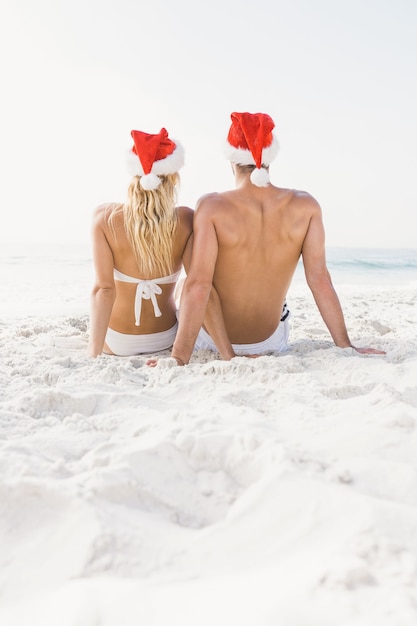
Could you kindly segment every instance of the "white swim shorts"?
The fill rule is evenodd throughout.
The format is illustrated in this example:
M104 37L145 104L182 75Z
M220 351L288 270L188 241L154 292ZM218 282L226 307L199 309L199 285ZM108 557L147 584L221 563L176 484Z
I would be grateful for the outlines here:
M264 354L270 352L285 352L288 348L288 344L290 328L289 321L289 311L284 320L280 322L277 328L271 336L265 340L260 342L249 344L231 344L236 355L251 354ZM201 327L193 350L205 349L218 352L217 348L209 334Z

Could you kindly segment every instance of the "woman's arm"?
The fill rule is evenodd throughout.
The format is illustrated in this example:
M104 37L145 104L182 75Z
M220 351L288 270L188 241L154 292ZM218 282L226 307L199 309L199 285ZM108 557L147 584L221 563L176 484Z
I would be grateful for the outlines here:
M114 267L113 254L103 229L105 211L105 207L99 207L96 211L93 219L92 234L93 261L95 272L95 280L91 296L90 334L88 350L89 357L95 357L102 353L106 334L116 294L113 272Z

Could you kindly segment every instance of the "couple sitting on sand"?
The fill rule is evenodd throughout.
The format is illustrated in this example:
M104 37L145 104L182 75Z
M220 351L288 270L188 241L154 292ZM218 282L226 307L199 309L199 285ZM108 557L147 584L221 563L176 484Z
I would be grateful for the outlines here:
M169 137L164 127L157 135L132 130L133 146L129 154L129 169L133 177L125 203L98 206L93 219L93 256L96 276L91 298L91 322L88 354L93 357L103 353L124 356L155 353L172 347L172 356L180 366L187 364L194 350L203 348L218 352L226 361L237 355L255 355L284 351L287 347L289 332L289 314L285 298L300 257L303 261L306 279L321 315L336 345L343 348L353 347L348 335L341 306L326 265L324 230L320 206L309 193L273 186L269 178L269 165L277 154L278 143L273 131L275 124L268 114L234 112L226 143L226 151L235 179L235 189L221 193L210 193L200 198L195 211L185 206L176 207L176 191L184 159L181 145ZM174 292L183 267L186 273L178 314ZM360 353L381 354L380 350L354 347ZM148 365L155 365L158 361L151 359Z

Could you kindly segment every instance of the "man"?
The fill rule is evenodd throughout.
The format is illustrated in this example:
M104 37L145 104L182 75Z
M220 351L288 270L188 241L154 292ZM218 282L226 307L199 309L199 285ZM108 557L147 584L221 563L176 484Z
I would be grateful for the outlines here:
M179 328L171 354L179 365L187 364L195 347L217 350L223 359L229 360L238 354L252 355L286 350L289 330L285 298L299 259L302 256L307 281L321 315L336 345L342 348L353 347L348 335L341 306L326 266L325 251L325 237L320 206L312 196L305 192L276 187L269 180L269 165L277 154L278 142L272 132L275 126L270 116L262 113L231 113L232 122L227 139L227 152L235 177L236 189L220 193L209 193L199 200L194 217L194 239L191 263L181 296ZM355 348L359 353L380 354L384 352L370 348Z

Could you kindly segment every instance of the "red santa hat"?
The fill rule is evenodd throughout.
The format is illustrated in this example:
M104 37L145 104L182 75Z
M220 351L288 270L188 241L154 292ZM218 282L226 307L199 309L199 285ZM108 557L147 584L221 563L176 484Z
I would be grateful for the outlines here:
M232 123L228 135L225 151L227 157L231 162L242 165L256 165L256 169L251 173L251 180L253 184L260 187L267 186L270 181L268 171L263 166L267 166L273 161L277 154L279 149L279 145L277 140L272 131L275 127L275 123L269 115L262 113L256 113L252 114L247 112L240 113L234 111L231 115Z
M169 139L167 129L162 128L158 134L150 134L136 130L132 130L131 134L134 144L128 154L128 171L133 176L140 176L140 184L143 189L148 190L155 190L159 185L161 180L158 176L176 173L184 164L184 151L182 146L176 141Z

